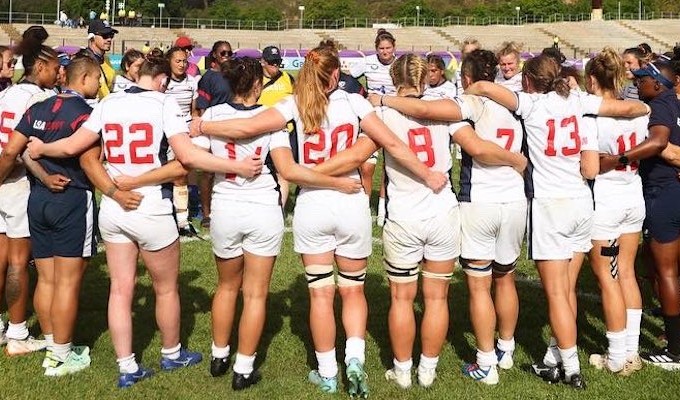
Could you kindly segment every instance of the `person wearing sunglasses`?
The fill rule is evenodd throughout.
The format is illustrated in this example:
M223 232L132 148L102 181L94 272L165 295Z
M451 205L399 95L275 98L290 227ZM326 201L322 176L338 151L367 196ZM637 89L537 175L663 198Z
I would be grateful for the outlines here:
M205 59L205 65L209 68L200 80L198 84L198 95L195 106L195 114L199 116L202 115L203 111L210 107L228 102L233 97L230 81L223 74L221 66L232 57L233 53L231 46L229 42L220 40L215 42L212 47L211 51ZM202 173L199 182L200 201L203 217L200 225L204 228L209 228L210 224L210 198L212 190L214 177L213 174Z
M0 91L4 90L12 85L12 80L14 76L15 70L16 60L14 56L13 50L9 47L5 46L0 46L0 54L1 58L0 62L3 62L0 66Z
M187 59L188 60L185 73L189 76L196 77L200 78L201 74L199 67L188 59L193 56L193 50L194 46L192 40L188 37L182 36L178 37L174 44L174 47L177 47L185 51Z
M113 37L119 31L112 28L107 21L99 19L91 21L88 27L88 46L86 50L93 58L99 62L101 70L100 88L97 97L100 100L111 93L114 79L116 75L115 70L105 53L111 50Z

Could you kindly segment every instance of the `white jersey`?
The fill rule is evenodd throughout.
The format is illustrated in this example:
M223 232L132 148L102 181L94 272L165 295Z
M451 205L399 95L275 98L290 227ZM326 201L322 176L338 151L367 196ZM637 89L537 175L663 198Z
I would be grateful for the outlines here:
M9 87L0 93L0 155L5 147L9 142L10 137L16 127L22 118L27 109L34 104L54 95L54 91L42 89L33 83L23 82ZM14 169L8 177L5 182L13 182L26 179L26 170L22 165Z
M449 179L445 187L439 193L435 193L410 171L396 161L389 153L385 151L385 162L386 218L394 221L430 219L447 212L458 204ZM450 175L453 163L449 145L452 137L461 128L469 125L464 122L450 124L446 123L413 119L403 115L393 109L384 108L378 113L388 127L405 143L422 162L432 170Z
M192 119L191 112L191 107L193 102L198 96L198 82L200 77L196 77L188 75L182 80L178 81L170 78L165 93L175 98L188 122Z
M524 184L523 177L510 166L495 166L479 163L463 151L463 156L461 166L461 188L459 196L460 201L482 203L512 202L525 199ZM460 106L463 120L468 120L473 123L474 129L480 138L492 142L509 151L517 153L521 151L524 134L520 119L506 108L487 98L469 95L464 95L457 99Z
M325 161L341 151L350 147L356 142L359 132L359 121L374 111L372 105L360 95L348 93L341 90L336 90L330 94L326 114L326 120L322 123L320 131L314 134L306 134L302 123L294 96L289 96L274 106L283 115L286 120L295 122L296 128L296 136L297 154L293 153L300 164L306 167L312 167ZM273 135L271 148L284 147L291 147L288 133L280 132ZM307 192L335 192L323 189L302 188L301 195ZM355 179L359 179L358 169L344 175Z
M522 72L520 72L508 79L505 78L500 70L499 70L497 74L495 79L495 83L499 84L505 87L514 92L519 92L523 90L522 83Z
M645 116L632 119L603 117L592 117L588 116L583 119L589 129L597 130L599 152L614 155L622 154L644 141L648 134L648 127L649 117ZM596 205L612 208L625 208L634 206L643 200L641 179L638 173L639 162L634 162L624 167L618 167L613 170L596 176L594 188L594 194Z
M279 197L278 186L268 167L265 163L259 176L248 179L232 174L220 174L216 173L213 188L213 198L216 199L272 205L279 205ZM209 148L214 155L222 158L234 160L241 160L255 154L260 155L263 160L268 156L272 134L268 133L247 139L230 139L211 136L201 136L193 140L196 145L205 148ZM267 109L259 105L252 107L225 103L207 108L202 117L206 121L228 120L238 118L249 118ZM287 131L283 132L288 135Z
M603 98L578 91L571 91L568 97L564 98L555 92L539 94L516 93L518 104L517 114L524 119L526 131L530 162L533 166L532 180L534 198L577 198L591 195L589 187L580 172L581 152L587 150L598 151L597 132L583 128L583 115L598 113Z
M429 86L424 90L424 95L436 98L444 98L453 99L456 97L458 89L454 83L450 81L446 80L441 85L433 87Z
M188 127L176 101L163 93L136 88L111 94L100 101L94 108L89 118L83 125L87 129L100 133L107 161L106 168L109 175L114 178L119 175L138 176L164 165L167 161L168 145L167 138L188 132ZM152 215L164 215L172 212L172 205L171 201L172 187L167 185L152 185L134 190L145 195L137 211L143 214ZM102 201L112 201L107 196Z
M351 65L350 73L353 77L358 78L363 75L366 77L367 92L371 93L392 95L396 95L396 89L392 81L390 74L390 70L392 63L386 64L380 61L377 54L365 56L364 61Z
M114 79L113 87L111 92L113 93L123 91L137 85L135 82L122 75L117 75Z

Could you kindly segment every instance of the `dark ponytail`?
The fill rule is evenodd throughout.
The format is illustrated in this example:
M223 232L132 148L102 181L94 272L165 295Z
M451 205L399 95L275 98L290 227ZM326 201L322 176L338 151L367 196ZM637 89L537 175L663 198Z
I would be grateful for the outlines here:
M255 83L259 81L262 82L263 76L263 72L262 67L259 61L250 57L240 57L229 59L221 65L221 71L223 75L230 83L234 94L243 97L247 96L251 91Z
M17 56L22 56L22 63L24 67L24 76L29 76L33 74L33 70L37 61L48 62L52 60L57 60L58 55L56 51L49 47L43 44L48 37L47 31L42 26L31 26L22 35L22 39L16 47L14 51Z

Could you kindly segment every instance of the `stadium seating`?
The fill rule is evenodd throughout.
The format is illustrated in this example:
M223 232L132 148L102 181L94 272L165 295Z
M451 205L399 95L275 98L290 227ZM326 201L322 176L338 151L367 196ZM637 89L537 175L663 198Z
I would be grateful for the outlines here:
M486 47L492 49L499 47L502 42L510 40L523 44L523 51L535 52L553 44L554 37L558 36L563 50L568 57L580 58L609 45L619 50L645 42L650 43L655 51L662 52L670 49L680 37L680 24L675 20L651 20L647 21L589 21L528 24L520 26L513 25L421 27L395 28L390 30L396 37L398 50L411 51L456 51L466 37L475 37ZM210 47L215 40L229 40L233 48L263 48L272 44L287 49L306 49L314 47L323 39L332 39L338 42L341 49L373 50L376 28L319 29L309 30L292 29L280 31L204 29L173 29L163 28L117 27L121 33L116 36L112 52L119 53L130 47L141 48L147 40L151 46L171 45L176 37L185 35L191 37L201 47ZM50 34L47 44L53 46L74 45L83 47L86 43L86 31L82 29L70 29L48 24L46 28ZM1 25L0 42L9 43L12 38L27 28L28 24Z

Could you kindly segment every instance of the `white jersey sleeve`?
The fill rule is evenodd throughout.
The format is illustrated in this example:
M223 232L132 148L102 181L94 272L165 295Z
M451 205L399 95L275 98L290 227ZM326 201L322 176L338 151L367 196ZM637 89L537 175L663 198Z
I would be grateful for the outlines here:
M599 110L603 101L602 97L590 94L586 92L575 90L573 90L570 96L573 96L578 99L581 109L582 115L598 115Z
M177 134L188 133L189 131L184 114L180 108L177 102L174 98L167 96L163 104L163 130L167 138L169 138Z
M290 133L286 130L282 130L276 132L272 134L271 144L270 145L272 149L281 148L279 147L291 148L290 139Z
M352 64L349 71L351 76L355 77L353 78L358 78L362 75L363 75L366 69L366 65L365 58L361 60L356 62Z
M81 126L100 135L103 128L103 122L102 118L103 108L104 107L102 102L97 102L94 106L92 111L89 117Z
M286 121L290 121L295 119L298 115L298 111L296 101L295 103L295 98L291 95L283 99L273 106L283 116Z
M349 103L353 111L359 119L363 119L370 113L374 112L374 108L369 101L362 96L358 94L349 93L348 96Z

